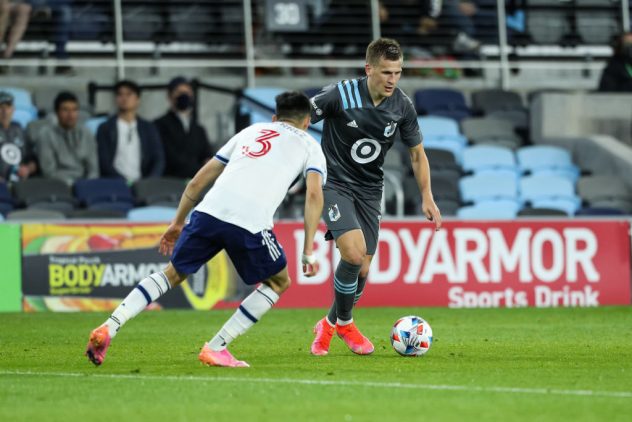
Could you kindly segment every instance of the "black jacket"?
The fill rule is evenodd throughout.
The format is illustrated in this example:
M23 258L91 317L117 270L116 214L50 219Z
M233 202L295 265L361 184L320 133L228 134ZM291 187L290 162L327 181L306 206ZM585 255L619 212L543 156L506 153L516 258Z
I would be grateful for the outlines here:
M141 148L141 178L154 177L159 177L163 175L165 163L163 150L160 139L159 133L153 123L138 117L137 118L137 128L140 140ZM117 124L117 115L111 117L99 126L97 133L98 154L101 177L122 177L114 167L114 160L118 143Z
M627 63L623 57L614 56L609 60L602 74L599 86L599 91L606 92L632 92L632 63Z
M179 178L192 178L207 160L213 157L214 153L213 149L210 143L205 130L195 119L191 120L189 131L185 132L184 126L178 116L173 111L169 111L154 122L159 132L164 149L166 163L164 175Z

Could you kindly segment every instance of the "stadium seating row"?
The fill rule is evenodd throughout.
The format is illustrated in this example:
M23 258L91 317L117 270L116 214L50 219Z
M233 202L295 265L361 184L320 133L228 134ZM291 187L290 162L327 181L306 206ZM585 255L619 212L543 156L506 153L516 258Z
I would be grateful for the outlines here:
M632 196L622 181L611 176L599 175L586 175L580 178L580 171L572 162L570 154L562 148L550 146L534 146L522 147L515 154L510 148L485 145L477 145L464 149L462 167L450 152L430 148L426 150L432 170L432 182L434 195L444 215L457 215L464 218L472 214L501 217L506 216L514 217L522 212L532 215L537 210L550 209L552 214L562 213L569 216L588 213L609 214L632 213ZM406 202L405 207L406 214L419 214L421 206L416 184L410 168L397 152L387 154L384 169L401 181L401 189ZM388 205L387 209L393 210L394 193L398 188L387 183L385 197ZM582 211L581 206L591 209Z
M155 206L170 208L176 208L185 186L185 180L170 178L151 178L139 180L131 187L122 179L89 179L79 180L71 187L60 181L52 179L34 178L21 181L13 185L10 191L5 183L0 183L0 213L8 217L15 209L50 211L71 217L86 218L90 216L99 217L124 217L136 207Z

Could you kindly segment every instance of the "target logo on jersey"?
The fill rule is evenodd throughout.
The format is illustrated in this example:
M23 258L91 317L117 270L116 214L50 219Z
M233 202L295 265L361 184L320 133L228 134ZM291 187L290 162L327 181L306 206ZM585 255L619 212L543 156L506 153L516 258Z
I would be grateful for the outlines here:
M366 164L371 162L375 160L380 154L381 150L381 146L378 141L368 138L364 138L357 141L352 145L351 150L351 156L356 163L362 164Z
M257 158L265 155L271 150L271 146L270 139L274 138L279 136L279 133L273 130L265 129L258 132L262 135L255 139L255 143L261 147L257 150L255 150L249 146L242 146L242 153L247 156L251 158Z

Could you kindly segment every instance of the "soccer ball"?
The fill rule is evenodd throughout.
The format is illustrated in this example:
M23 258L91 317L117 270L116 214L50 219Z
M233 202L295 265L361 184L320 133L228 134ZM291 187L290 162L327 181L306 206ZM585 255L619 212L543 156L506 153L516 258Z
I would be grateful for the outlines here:
M391 343L396 352L403 356L421 356L428 352L433 340L432 330L428 322L418 316L406 316L397 320L391 332Z

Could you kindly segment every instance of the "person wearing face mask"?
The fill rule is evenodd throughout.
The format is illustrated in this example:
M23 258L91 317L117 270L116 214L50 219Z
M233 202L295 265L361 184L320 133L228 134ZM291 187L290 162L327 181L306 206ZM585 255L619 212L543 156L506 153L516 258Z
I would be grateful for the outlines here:
M194 110L194 93L190 82L182 76L172 79L168 85L168 99L171 107L164 115L156 120L155 124L158 129L164 148L166 163L164 175L179 178L190 178L214 155L214 151L209 141L206 131L196 120Z
M632 92L632 32L626 32L617 37L614 46L614 55L607 63L602 74L599 86L599 91L604 92Z

